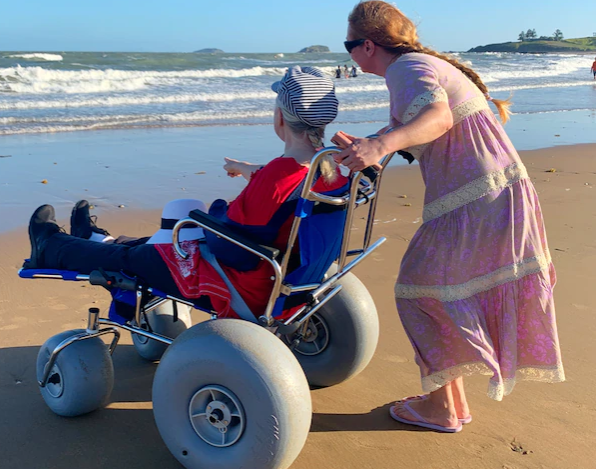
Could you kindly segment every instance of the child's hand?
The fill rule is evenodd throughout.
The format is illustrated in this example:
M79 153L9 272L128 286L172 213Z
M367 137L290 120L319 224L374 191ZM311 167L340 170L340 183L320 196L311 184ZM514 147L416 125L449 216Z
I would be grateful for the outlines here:
M225 157L224 159L226 163L223 168L227 173L229 177L239 177L243 176L242 167L246 165L246 163L230 158Z

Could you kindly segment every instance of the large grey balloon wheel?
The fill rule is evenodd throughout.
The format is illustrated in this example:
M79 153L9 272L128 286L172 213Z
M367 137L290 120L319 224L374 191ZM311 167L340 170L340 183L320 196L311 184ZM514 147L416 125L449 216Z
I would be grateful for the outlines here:
M377 346L379 337L379 323L377 311L373 300L367 289L355 275L348 273L338 283L342 285L342 290L313 315L310 319L306 330L301 335L300 340L293 350L295 355L302 367L311 386L316 387L327 387L339 384L357 375L366 368L373 356ZM296 334L281 337L287 344L291 344L297 338Z
M49 408L56 414L67 417L72 417L88 413L106 405L112 392L114 381L114 370L112 360L107 346L99 337L74 342L60 352L51 370L48 381L45 387L40 387L41 394ZM51 352L63 341L77 334L84 333L84 329L66 331L56 335L47 340L40 349L37 359L36 373L38 382L42 379L45 367L49 360Z
M142 315L141 328L148 330L167 337L173 339L192 326L191 307L177 302L177 308L178 318L174 322L174 306L172 301L167 301L153 310L147 313ZM149 361L156 361L160 360L168 346L165 344L134 333L131 333L134 346L141 357Z
M200 323L180 335L166 351L156 371L153 387L153 407L156 424L166 445L179 462L189 469L287 469L301 451L309 431L312 414L311 400L308 383L298 362L285 344L269 331L255 324L235 319L222 319Z

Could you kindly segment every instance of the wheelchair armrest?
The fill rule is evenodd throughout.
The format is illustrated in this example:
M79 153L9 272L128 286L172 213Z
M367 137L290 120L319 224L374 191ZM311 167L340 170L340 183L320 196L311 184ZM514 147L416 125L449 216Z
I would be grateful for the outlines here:
M199 210L194 210L189 213L189 217L203 224L206 229L216 234L221 234L233 239L242 245L250 248L257 252L262 256L273 261L280 253L279 249L258 244L243 235L238 233L224 223L219 219L211 215Z

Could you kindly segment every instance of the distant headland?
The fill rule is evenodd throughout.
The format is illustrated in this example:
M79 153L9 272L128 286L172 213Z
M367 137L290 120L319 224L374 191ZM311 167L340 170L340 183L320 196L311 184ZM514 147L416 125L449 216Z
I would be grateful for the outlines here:
M207 54L215 54L224 53L224 51L216 48L205 48L200 50L194 51L194 53Z
M311 45L313 46L306 47L300 50L299 53L315 53L330 52L330 51L329 47L322 45Z
M472 48L467 52L507 52L530 53L558 53L581 52L587 52L596 51L596 34L592 37L577 38L571 39L563 39L563 33L558 29L550 36L538 36L535 29L531 29L520 33L517 41L485 45Z

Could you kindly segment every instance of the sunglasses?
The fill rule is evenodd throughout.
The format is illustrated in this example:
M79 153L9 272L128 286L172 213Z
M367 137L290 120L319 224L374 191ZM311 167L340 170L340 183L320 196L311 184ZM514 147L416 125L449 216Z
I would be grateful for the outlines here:
M344 45L348 53L351 53L353 49L363 44L366 40L364 39L357 39L349 41L344 41Z

